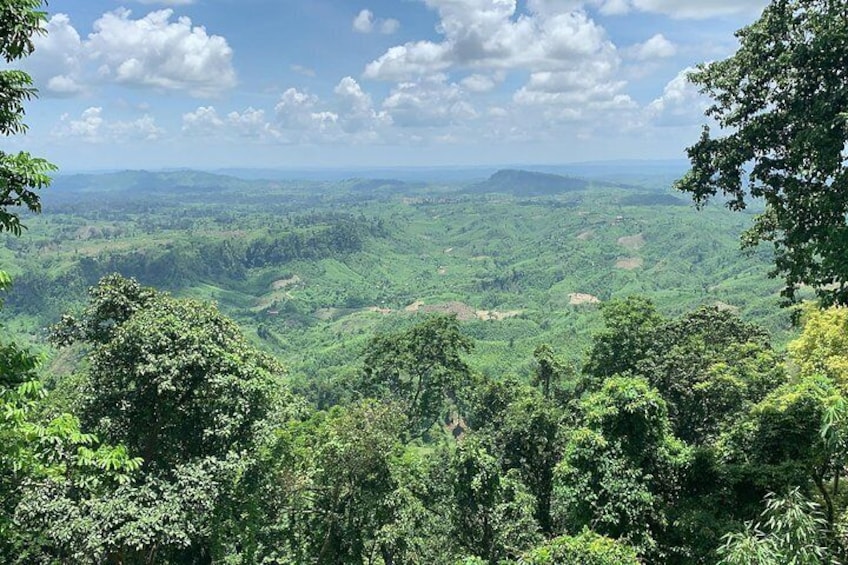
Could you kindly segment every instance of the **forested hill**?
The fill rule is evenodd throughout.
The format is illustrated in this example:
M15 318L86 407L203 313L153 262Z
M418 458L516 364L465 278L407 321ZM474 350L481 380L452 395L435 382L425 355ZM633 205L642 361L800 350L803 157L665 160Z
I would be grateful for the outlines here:
M328 182L293 180L247 180L192 171L136 172L60 177L45 195L43 215L26 217L27 237L7 239L5 252L16 283L3 314L21 331L43 340L40 330L81 305L90 286L114 271L180 295L217 300L225 313L235 318L263 348L283 356L305 388L325 387L352 371L364 340L372 332L404 326L418 313L455 312L479 343L472 366L491 375L506 371L529 376L534 347L543 342L570 342L561 355L577 364L599 319L597 304L636 293L653 298L664 312L675 315L704 304L726 307L768 327L779 344L789 337L789 313L779 309L778 284L766 277L770 255L765 250L747 258L738 252L738 237L751 220L713 206L698 214L668 187L635 170L640 186L625 190L598 180L576 182L569 191L533 196L538 178L558 183L562 177L531 173L499 174L499 192L467 192L479 182L455 183L357 179Z
M517 196L533 196L552 195L572 191L589 189L592 183L584 179L545 173L533 172L522 170L509 169L498 171L491 176L486 181L474 184L467 189L471 193L505 193Z

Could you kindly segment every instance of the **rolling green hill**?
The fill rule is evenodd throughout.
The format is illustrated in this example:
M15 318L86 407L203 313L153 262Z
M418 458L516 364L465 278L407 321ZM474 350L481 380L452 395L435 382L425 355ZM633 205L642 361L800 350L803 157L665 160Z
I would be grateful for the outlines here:
M483 183L433 184L361 179L338 182L246 180L189 171L161 173L132 172L60 178L45 196L44 215L25 219L30 229L26 238L5 240L4 263L17 279L5 313L14 327L40 340L44 327L81 303L87 287L114 270L178 294L216 300L257 341L286 360L293 378L307 386L344 379L357 369L359 350L371 334L410 324L418 313L454 312L477 341L476 369L491 375L529 374L533 348L546 342L577 366L599 318L597 305L612 298L640 294L652 298L667 314L678 314L702 304L720 305L766 326L780 343L790 334L789 315L777 307L780 284L767 278L770 256L765 250L746 257L738 250L738 235L749 225L750 217L710 207L700 213L662 185L622 188L622 184L522 171L500 171Z

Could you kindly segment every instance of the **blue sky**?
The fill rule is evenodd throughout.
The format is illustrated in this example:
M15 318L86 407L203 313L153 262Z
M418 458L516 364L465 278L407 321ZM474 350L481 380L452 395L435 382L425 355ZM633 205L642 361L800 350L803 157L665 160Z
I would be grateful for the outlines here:
M2 141L2 151L23 149L47 157L66 170L181 167L353 167L527 164L556 164L590 160L679 158L697 136L705 102L685 79L685 70L700 62L726 57L736 49L733 31L754 21L766 3L760 0L238 0L52 0L47 35L38 39L36 53L20 65L34 76L42 97L28 106L29 134Z

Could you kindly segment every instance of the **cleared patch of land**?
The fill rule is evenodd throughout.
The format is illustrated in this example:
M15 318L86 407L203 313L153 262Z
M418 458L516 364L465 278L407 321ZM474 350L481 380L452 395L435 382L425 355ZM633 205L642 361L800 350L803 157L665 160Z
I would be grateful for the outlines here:
M303 281L298 275L293 275L292 277L284 279L280 279L273 282L271 286L273 290L278 290L286 288L297 284Z
M588 304L598 304L602 301L598 298L590 294L580 293L569 293L569 303L574 306Z
M614 266L618 269L627 270L634 270L642 267L644 263L644 259L637 257L628 257L626 258L619 258Z
M645 240L643 234L640 233L632 236L625 236L618 239L617 243L625 248L633 251L641 249L645 244Z

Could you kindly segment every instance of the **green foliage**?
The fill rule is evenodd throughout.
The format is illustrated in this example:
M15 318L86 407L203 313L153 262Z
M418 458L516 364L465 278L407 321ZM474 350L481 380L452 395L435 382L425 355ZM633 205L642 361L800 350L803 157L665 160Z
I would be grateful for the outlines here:
M561 457L560 425L562 418L562 412L548 401L536 395L528 394L510 403L500 418L492 422L491 435L493 439L495 452L500 458L503 471L507 472L514 469L536 500L535 517L544 533L548 534L552 531L551 504L554 468Z
M451 480L453 487L453 515L454 533L460 546L491 565L496 565L501 559L517 557L539 540L538 526L533 517L536 502L513 471L502 474L499 463L480 442L469 439L459 445L451 461Z
M830 308L823 310L809 308L805 311L803 330L800 336L788 345L792 361L797 364L801 374L805 376L824 375L831 379L844 391L848 391L848 340L848 308Z
M787 563L802 565L818 565L824 563L833 562L826 542L827 532L827 522L824 518L818 505L806 499L798 489L794 489L784 496L768 495L765 500L766 507L762 514L760 523L748 522L744 531L728 534L724 537L725 543L719 550L720 560L718 565L781 565Z
M706 112L727 134L714 138L706 127L699 141L687 150L693 168L678 184L678 188L691 193L698 204L719 193L727 197L730 209L745 209L747 197L762 198L767 206L743 241L749 245L770 240L775 248L775 274L783 274L786 286L783 295L792 300L801 284L812 285L824 303L845 303L848 298L848 268L843 253L848 235L848 187L844 151L847 132L845 110L848 105L841 70L848 66L848 31L844 23L845 4L840 1L802 0L776 0L769 5L756 23L737 32L741 47L731 58L700 66L689 78L716 101Z
M647 354L654 340L654 332L663 321L652 302L644 297L629 297L622 300L614 300L603 305L602 312L605 328L593 337L592 347L584 371L597 381L618 374L624 374L634 371L637 365Z
M385 394L401 403L407 418L409 430L414 436L422 434L432 426L438 418L447 398L455 397L457 390L465 386L470 378L470 370L462 356L473 348L473 342L463 334L455 316L438 315L430 317L400 333L380 336L373 339L366 350L363 371L366 391Z
M618 541L598 535L589 530L585 530L576 536L562 536L549 541L529 552L519 560L519 565L636 565L640 563L635 551L630 547Z
M20 222L19 214L11 209L23 206L27 210L38 213L41 209L40 197L36 191L50 184L49 173L57 168L43 159L33 157L25 152L10 154L0 151L0 232L5 231L20 235L24 226ZM4 0L0 6L0 54L7 64L30 54L34 51L33 35L44 33L43 25L46 21L46 12L41 11L42 0ZM0 70L0 135L8 136L25 132L26 127L23 121L25 113L24 103L35 97L36 92L29 74L13 69Z
M555 519L561 529L568 532L578 532L587 527L602 535L623 539L638 548L641 554L653 550L656 542L650 530L661 521L660 504L652 490L651 477L628 460L617 442L611 442L598 432L582 428L571 433L565 448L563 459L555 471L552 510Z
M202 457L224 457L227 453L245 450L252 444L257 425L271 410L282 369L277 363L248 344L235 324L221 315L214 306L194 301L177 299L139 287L137 283L113 276L103 280L91 293L92 301L79 323L66 319L62 335L73 335L91 345L88 393L83 410L87 419L113 441L123 442L152 466L164 469Z
M784 381L779 357L772 352L766 333L758 326L745 322L733 313L715 308L701 308L674 320L668 321L656 329L649 351L638 364L637 372L644 377L661 393L667 404L674 431L680 438L693 444L700 445L716 435L724 423L734 418L742 411Z

